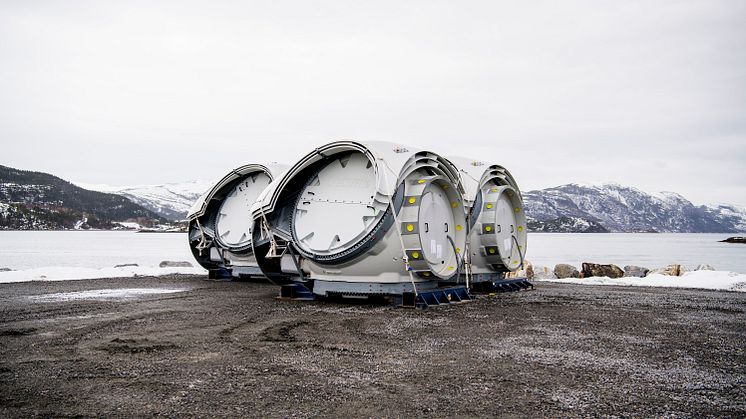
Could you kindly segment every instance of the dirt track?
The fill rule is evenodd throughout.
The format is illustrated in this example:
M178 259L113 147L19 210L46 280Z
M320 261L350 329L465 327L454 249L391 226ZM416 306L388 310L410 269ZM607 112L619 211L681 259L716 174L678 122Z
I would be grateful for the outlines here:
M276 302L276 288L265 284L207 282L195 277L148 278L0 284L0 417L56 416L166 415L288 417L409 416L651 416L656 415L745 417L746 408L746 294L689 290L598 287L539 283L535 291L483 297L472 303L421 312L376 305ZM28 298L45 294L116 288L156 288L189 289L185 292L97 300Z

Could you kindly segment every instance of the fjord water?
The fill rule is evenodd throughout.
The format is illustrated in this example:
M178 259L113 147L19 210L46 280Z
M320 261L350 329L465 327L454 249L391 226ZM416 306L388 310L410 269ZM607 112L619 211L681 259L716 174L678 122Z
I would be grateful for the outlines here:
M525 258L536 265L553 267L556 263L570 263L580 268L581 262L613 263L622 267L629 264L653 268L678 263L693 269L700 263L710 264L718 270L746 273L746 245L740 244L719 243L729 234L609 234L531 233L528 240L528 252ZM136 263L141 266L156 267L163 260L188 261L196 265L190 252L185 234L173 233L144 233L109 231L0 231L0 268L19 270L51 266L97 268L108 268L121 264Z
M582 262L588 262L606 264L613 263L623 268L626 265L636 265L651 269L677 263L692 270L700 264L709 264L717 270L746 273L746 245L719 242L735 234L702 234L664 233L660 234L638 233L585 234L573 233L530 233L526 258L535 265L553 267L558 263L566 263L580 267Z
M140 266L157 267L161 261L167 260L176 261L188 261L196 265L187 243L186 233L141 233L122 231L0 231L0 268L19 270L53 266L61 267L110 268L117 265L134 263Z

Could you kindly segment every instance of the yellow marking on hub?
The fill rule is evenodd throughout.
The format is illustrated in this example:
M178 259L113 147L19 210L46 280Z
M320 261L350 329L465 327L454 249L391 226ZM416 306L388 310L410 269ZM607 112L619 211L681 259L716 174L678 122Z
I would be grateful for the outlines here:
M445 190L448 190L449 189L449 185L444 185L441 187Z
M430 272L425 272L424 271L423 276L428 277L431 275Z
M414 204L416 202L416 198L414 197L410 197L409 199L409 203L412 204Z
M457 247L456 250L457 253L460 253L461 251L461 249Z
M520 207L516 207L515 210L516 213L518 213L522 210L521 209Z
M495 249L494 248L491 248L487 251L491 254L494 254L495 253Z
M523 227L521 226L520 226L517 228L519 232L522 232L523 231Z
M421 179L417 182L420 184L426 183L425 182L425 180L423 179Z
M419 259L420 254L419 253L415 251L416 252L412 252L412 254L411 254L414 259Z
M458 202L454 201L451 204L452 207L455 208L458 206Z
M463 227L462 228L462 224L461 226L460 224L456 226L456 230L459 231L461 231Z
M453 266L449 266L448 269L448 270L452 270L455 268Z
M493 208L493 205L490 203L489 202L486 206L488 210L489 209Z
M490 226L485 226L485 231L488 232L492 231L492 227Z
M497 192L497 188L493 188L492 187L491 192L495 193L493 192Z
M414 225L412 224L407 224L406 228L408 232L412 232L414 229Z

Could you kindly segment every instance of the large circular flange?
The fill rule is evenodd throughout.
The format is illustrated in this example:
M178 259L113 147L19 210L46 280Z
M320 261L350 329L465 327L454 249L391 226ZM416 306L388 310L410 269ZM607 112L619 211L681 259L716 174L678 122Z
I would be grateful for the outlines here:
M464 255L466 238L466 220L463 204L455 186L443 176L424 176L413 181L407 180L408 187L404 205L400 218L402 236L410 266L419 276L427 278L434 276L441 279L448 279L457 274ZM411 177L424 175L414 172Z
M243 178L232 186L231 190L226 194L218 210L215 223L216 242L223 247L235 251L243 251L250 247L251 243L253 222L250 211L251 207L255 202L260 193L270 184L272 178L265 172L255 172Z
M521 267L526 250L527 237L526 232L526 219L523 209L522 201L516 190L509 186L489 187L484 191L485 195L481 216L480 228L482 251L488 262L499 270L505 269L513 271Z
M387 203L376 202L377 186L376 171L369 159L363 153L353 152L336 157L314 174L299 195L293 213L292 232L296 246L301 253L312 258L327 258L348 251L366 237L378 224L388 207Z

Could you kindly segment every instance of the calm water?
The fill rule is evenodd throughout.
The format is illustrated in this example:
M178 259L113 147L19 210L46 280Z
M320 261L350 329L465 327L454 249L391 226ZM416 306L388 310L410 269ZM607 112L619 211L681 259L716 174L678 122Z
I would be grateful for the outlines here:
M654 268L676 263L681 264L692 269L701 263L709 264L718 270L746 273L746 245L718 242L734 235L722 234L626 234L622 233L608 234L530 233L526 258L536 265L553 266L557 263L568 263L580 267L581 262L612 263L620 266L633 265Z
M187 242L187 234L177 233L140 233L121 231L0 231L0 266L18 270L49 266L98 268L111 267L121 264L136 263L142 266L157 267L162 260L189 261L195 264Z
M692 268L701 263L708 263L717 269L746 273L746 245L722 243L717 241L727 238L727 234L548 234L532 233L529 237L527 259L536 265L553 266L557 263L569 263L579 267L581 262L612 263L622 266L632 264L653 268L673 263L679 263ZM163 260L177 260L193 261L185 234L146 234L130 232L94 232L0 231L0 266L18 270L45 266L88 267L92 268L111 267L118 264L136 263L142 266L156 266Z

